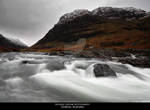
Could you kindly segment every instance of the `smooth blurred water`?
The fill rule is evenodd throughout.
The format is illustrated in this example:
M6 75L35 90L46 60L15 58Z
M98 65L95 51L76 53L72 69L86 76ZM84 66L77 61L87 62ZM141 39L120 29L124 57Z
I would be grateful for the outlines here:
M42 53L2 53L0 56L0 101L3 102L28 102L26 101L32 102L36 101L41 102L84 102L150 102L150 68L138 68L127 64L123 64L114 62L106 61L99 59L88 59L67 57L55 56L49 56ZM104 63L109 65L113 70L117 72L117 78L108 77L102 78L96 78L93 72L93 64Z

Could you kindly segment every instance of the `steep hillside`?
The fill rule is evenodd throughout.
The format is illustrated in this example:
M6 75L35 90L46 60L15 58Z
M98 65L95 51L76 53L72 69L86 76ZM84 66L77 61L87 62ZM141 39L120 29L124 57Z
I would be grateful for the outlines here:
M150 14L144 11L144 10L132 8L119 8L105 7L101 7L92 11L84 10L75 10L74 12L68 13L62 16L57 24L48 32L44 38L39 41L34 45L27 50L29 51L50 52L55 51L72 50L70 51L87 50L108 49L117 49L119 50L132 48L130 49L150 49Z

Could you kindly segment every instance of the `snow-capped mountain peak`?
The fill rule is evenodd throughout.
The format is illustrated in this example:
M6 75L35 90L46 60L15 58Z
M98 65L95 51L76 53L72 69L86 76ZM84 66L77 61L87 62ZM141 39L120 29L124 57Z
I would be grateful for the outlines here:
M80 9L76 10L70 13L64 14L60 19L58 23L58 24L62 24L66 22L71 21L78 17L91 14L91 12L85 9Z
M106 17L117 17L130 19L135 17L138 18L142 17L146 15L146 12L145 11L141 9L137 9L132 7L119 8L107 7L100 7L92 11L92 14L97 16Z
M145 13L145 11L141 9L133 8L135 7L126 7L122 9L129 11L130 12L141 12Z
M136 19L146 16L147 13L143 10L142 9L138 9L131 7L120 8L108 7L100 7L96 9L95 9L92 11L91 11L84 9L79 9L74 11L70 13L65 14L62 16L57 24L63 24L67 22L71 21L79 17L81 17L87 15L95 17L96 16L103 18L114 18L129 19L133 19L138 18Z

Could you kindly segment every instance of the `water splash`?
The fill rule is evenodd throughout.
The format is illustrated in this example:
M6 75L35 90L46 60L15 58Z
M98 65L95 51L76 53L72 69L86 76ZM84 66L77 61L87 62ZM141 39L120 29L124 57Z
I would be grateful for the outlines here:
M78 102L150 102L150 68L141 68L130 66L132 65L118 63L116 62L104 61L96 59L78 59L74 58L72 59L68 59L64 57L55 56L55 57L48 56L41 54L31 54L33 55L25 54L16 54L14 59L4 62L0 63L0 101L5 102L3 101L9 102L28 101L30 102L35 101L44 102L42 101L57 102L71 101ZM117 72L117 78L112 78L108 77L102 78L96 78L93 72L93 65L100 63L108 64L113 70ZM13 56L9 54L11 53L7 53L7 55L1 55L1 59L7 58L9 56ZM61 68L57 68L63 65L65 66ZM24 64L23 61L28 61ZM49 68L52 66L56 68Z

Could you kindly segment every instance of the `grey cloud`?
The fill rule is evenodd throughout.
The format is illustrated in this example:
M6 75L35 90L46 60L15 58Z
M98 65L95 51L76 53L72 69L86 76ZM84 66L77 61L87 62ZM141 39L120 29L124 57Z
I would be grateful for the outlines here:
M112 6L123 7L132 7L139 8L143 9L147 11L150 11L150 6L149 8L150 3L150 0L112 0L115 1L112 5L111 3Z

